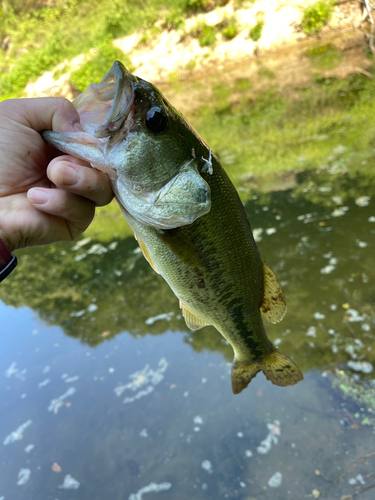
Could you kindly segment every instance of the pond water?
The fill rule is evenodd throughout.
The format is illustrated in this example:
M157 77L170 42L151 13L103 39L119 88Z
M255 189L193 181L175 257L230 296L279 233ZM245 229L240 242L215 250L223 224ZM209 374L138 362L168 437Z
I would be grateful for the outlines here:
M367 123L371 140L356 153L351 149L353 124L350 117L329 132L333 142L329 146L319 134L308 139L306 150L323 151L326 162L301 158L301 143L288 145L297 167L261 190L252 176L234 176L262 255L281 281L287 298L288 313L279 325L266 325L267 335L304 371L304 381L290 388L275 387L260 373L240 395L232 395L230 385L231 348L211 326L193 333L186 328L176 298L161 277L155 274L144 259L126 223L110 210L93 224L101 228L75 242L18 251L19 267L1 286L0 415L0 500L97 500L106 496L114 500L169 499L173 500L235 498L242 500L301 499L324 491L322 498L335 498L360 492L361 500L374 499L374 490L362 491L374 484L374 457L367 458L335 484L335 480L375 448L375 251L375 135L373 123ZM232 148L230 143L221 145L223 150Z

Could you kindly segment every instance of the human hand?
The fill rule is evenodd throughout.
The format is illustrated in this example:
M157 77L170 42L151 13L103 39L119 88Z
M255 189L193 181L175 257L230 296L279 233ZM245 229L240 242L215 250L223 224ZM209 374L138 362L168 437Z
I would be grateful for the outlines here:
M41 245L59 241L73 241L88 227L93 218L96 206L103 206L112 200L113 194L107 175L90 167L88 163L70 156L58 156L58 151L44 142L40 134L42 130L65 131L81 131L78 114L71 102L63 98L38 98L34 99L17 99L0 102L0 237L11 251L31 245Z

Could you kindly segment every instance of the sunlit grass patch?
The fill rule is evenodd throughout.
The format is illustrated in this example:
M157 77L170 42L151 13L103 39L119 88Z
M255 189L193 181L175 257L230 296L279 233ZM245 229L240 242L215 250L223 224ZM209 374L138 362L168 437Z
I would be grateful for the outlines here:
M313 4L308 6L303 9L303 18L301 24L301 28L307 35L311 35L315 34L321 30L328 22L331 16L335 2L334 0L319 0Z

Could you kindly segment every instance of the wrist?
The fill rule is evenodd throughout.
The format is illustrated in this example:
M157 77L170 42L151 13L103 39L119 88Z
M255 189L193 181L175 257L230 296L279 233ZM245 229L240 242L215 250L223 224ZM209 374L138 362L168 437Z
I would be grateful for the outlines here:
M8 276L13 270L17 264L17 257L12 254L4 241L0 238L0 282Z

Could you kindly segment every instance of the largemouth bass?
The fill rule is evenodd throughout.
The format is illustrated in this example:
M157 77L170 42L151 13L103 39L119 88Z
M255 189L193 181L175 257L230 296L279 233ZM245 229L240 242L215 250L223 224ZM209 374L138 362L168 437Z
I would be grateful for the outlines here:
M194 331L212 324L232 346L234 353L232 369L232 391L236 394L246 388L254 376L261 370L272 383L281 386L293 385L303 379L302 373L294 363L274 346L265 333L262 316L272 323L280 322L286 311L285 297L278 280L261 258L241 201L233 185L214 154L185 119L165 98L155 86L128 72L118 60L99 84L93 84L73 102L80 115L84 133L43 132L44 139L62 151L88 161L95 167L108 173L118 202L148 262L167 282L179 300L187 326Z

